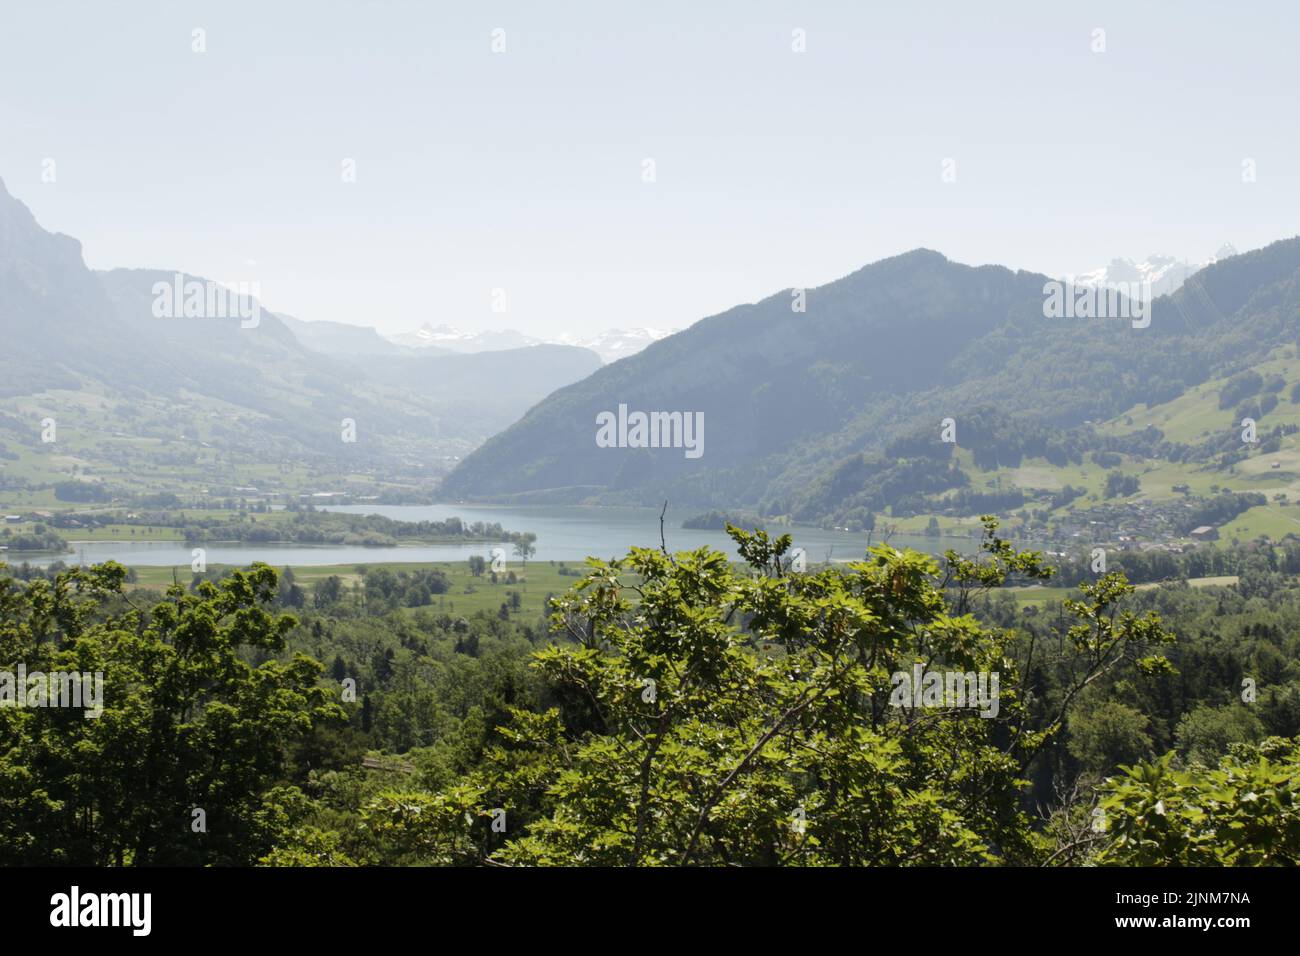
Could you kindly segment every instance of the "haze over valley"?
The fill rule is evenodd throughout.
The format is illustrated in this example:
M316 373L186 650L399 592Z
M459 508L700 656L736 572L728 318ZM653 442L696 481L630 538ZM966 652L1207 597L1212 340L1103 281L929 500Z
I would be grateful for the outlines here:
M1288 895L1263 870L1300 864L1300 127L1294 124L1299 14L1289 5L941 3L459 4L55 0L3 10L0 19L0 601L0 861L9 941L30 926L213 943L283 932L306 944L434 905L489 922L488 939L562 916L593 938L603 915L640 939L678 929L680 910L627 889L625 868L709 868L711 887L740 889L738 868L839 868L835 884L944 942L1005 929L1035 938L1137 928L1238 929L1284 924ZM678 896L717 916L717 893Z

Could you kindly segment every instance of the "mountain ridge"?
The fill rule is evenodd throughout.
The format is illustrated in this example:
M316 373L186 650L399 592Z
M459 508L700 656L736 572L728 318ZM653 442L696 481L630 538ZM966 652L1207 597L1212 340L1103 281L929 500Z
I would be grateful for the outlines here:
M665 497L700 507L755 507L777 514L797 512L809 489L856 455L877 452L920 428L937 433L941 417L960 419L983 405L1000 408L1000 415L1047 427L1068 428L1113 415L1142 400L1162 401L1207 378L1213 369L1242 363L1283 338L1295 313L1300 239L1293 238L1207 266L1176 291L1152 303L1150 328L1134 329L1129 322L1047 319L1044 314L1045 275L993 265L967 266L924 247L878 261L806 293L806 314L791 311L792 289L709 316L631 357L558 391L462 461L440 486L445 495L490 500L573 500L651 504ZM704 413L707 452L694 464L667 449L595 447L595 415L623 404L632 409ZM805 517L821 516L812 506L801 509Z
M78 240L43 230L29 209L0 185L0 385L7 411L0 415L0 444L27 449L36 475L66 476L71 466L134 485L147 484L140 464L124 465L134 455L164 455L166 443L183 435L203 437L235 484L251 483L232 473L292 458L328 472L342 470L427 490L446 464L518 417L549 392L598 368L600 359L588 350L564 346L463 356L448 353L399 355L325 354L305 345L287 321L249 295L227 301L253 307L248 319L223 308L220 296L200 303L197 314L184 317L190 302L166 302L176 281L225 295L228 289L201 276L160 269L89 270ZM62 460L40 445L38 422L44 417L56 417L67 452ZM356 421L357 442L340 440L344 420ZM199 487L206 479L198 470L186 480ZM146 443L124 452L122 442Z

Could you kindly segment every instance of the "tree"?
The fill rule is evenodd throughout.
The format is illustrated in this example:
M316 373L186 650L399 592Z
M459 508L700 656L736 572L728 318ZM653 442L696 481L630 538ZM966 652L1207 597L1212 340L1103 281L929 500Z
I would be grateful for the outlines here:
M536 539L536 534L532 532L523 532L514 543L514 554L519 557L526 567L527 560L534 556L536 550L534 546Z
M263 564L232 573L218 584L202 580L193 594L178 586L169 587L164 600L144 610L120 602L125 569L113 562L23 583L0 577L0 661L24 661L29 671L103 674L102 716L94 717L73 708L2 707L0 717L0 864L42 862L82 865L196 865L249 864L270 851L291 821L284 810L294 790L275 786L285 778L288 744L343 718L342 706L319 683L321 665L302 655L250 665L248 650L278 654L295 619L269 610L277 595L277 573ZM109 603L127 610L109 613Z
M1132 763L1150 755L1152 745L1148 718L1135 708L1118 701L1097 701L1089 697L1074 708L1069 717L1069 752L1089 771L1104 773L1121 763Z
M1268 866L1300 864L1300 747L1294 742L1271 737L1259 744L1235 744L1214 769L1177 770L1170 753L1153 762L1124 768L1122 774L1108 783L1100 805L1102 826L1108 838L1098 856L1100 863L1130 866Z
M285 567L278 580L277 596L277 603L282 607L300 609L306 605L306 596L304 591L296 582L291 568Z
M328 608L338 603L342 599L343 589L342 579L337 575L331 575L317 581L314 586L314 593L313 604L318 609Z
M556 706L538 714L514 708L499 745L474 773L441 796L456 812L420 814L412 825L432 857L458 846L474 859L506 864L677 865L797 864L918 865L1039 862L1046 854L1022 805L1025 765L1059 730L1077 692L1127 661L1153 672L1163 665L1146 651L1172 641L1155 620L1117 611L1114 603L1132 591L1117 575L1083 587L1064 661L1075 675L1054 715L1032 722L1009 633L985 629L965 609L978 594L1005 582L1009 574L1046 578L1037 554L1019 554L997 536L990 517L982 561L947 554L944 572L930 556L876 545L862 562L793 575L785 571L791 540L729 528L749 571L735 570L725 554L708 548L673 555L640 547L612 563L589 558L589 574L555 603L553 626L573 639L535 654ZM898 705L897 682L917 669L1001 679L995 707L982 712L959 701ZM502 807L511 823L496 841L482 832L482 810ZM377 802L373 813L400 813Z
M1137 493L1140 489L1140 477L1125 475L1118 471L1109 471L1103 494L1107 499L1119 496L1129 496Z
M1237 703L1218 707L1202 705L1190 711L1181 718L1176 729L1175 736L1178 752L1189 761L1212 765L1228 753L1232 744L1257 742L1266 736L1261 720L1245 704Z

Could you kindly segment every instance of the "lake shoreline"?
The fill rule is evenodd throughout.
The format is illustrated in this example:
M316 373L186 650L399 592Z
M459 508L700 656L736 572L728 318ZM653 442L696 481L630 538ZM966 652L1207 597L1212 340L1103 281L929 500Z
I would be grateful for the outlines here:
M499 541L491 537L439 541L374 544L241 542L185 540L121 540L100 538L72 541L73 551L57 555L30 555L26 563L42 566L56 562L93 564L112 559L129 567L189 567L196 548L202 548L206 565L244 566L260 561L279 567L352 566L366 564L424 564L464 561L475 555L490 558L494 549L501 548L507 567L518 566L512 540L504 535ZM633 547L660 547L660 509L601 506L524 506L506 507L443 503L434 505L366 505L324 506L321 510L349 514L376 514L399 521L440 521L455 517L466 523L498 524L507 534L531 532L537 535L536 552L530 560L580 563L588 557L621 558ZM864 558L869 541L881 544L879 535L795 525L770 525L770 533L791 535L794 547L804 549L808 564L841 563ZM670 551L689 551L706 545L738 558L736 547L724 531L681 528L681 521L695 512L670 512L664 520L663 533ZM887 543L937 555L950 548L968 553L978 545L975 537L940 537L895 533Z

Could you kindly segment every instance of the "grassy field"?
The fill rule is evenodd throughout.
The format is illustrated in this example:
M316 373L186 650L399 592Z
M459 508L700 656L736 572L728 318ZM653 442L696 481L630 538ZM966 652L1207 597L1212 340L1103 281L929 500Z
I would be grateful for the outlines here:
M1082 463L1058 467L1040 458L1025 458L1017 468L1005 467L984 471L975 465L972 452L966 448L954 451L954 458L970 476L975 490L995 490L1015 488L1039 491L1056 492L1068 485L1086 490L1085 495L1075 501L1076 507L1094 504L1101 500L1108 470L1086 458ZM1121 470L1128 472L1135 470L1133 465L1126 461ZM1038 508L1044 507L1043 503L1035 502L1031 507ZM1062 513L1064 509L1057 509L1055 513Z
M167 542L184 540L184 536L178 529L160 526L113 524L92 528L59 529L47 524L44 526L68 541L148 541ZM3 526L16 534L33 533L37 522L26 521Z
M1033 585L1008 589L1019 605L1053 606L1060 603L1064 598L1072 596L1079 597L1079 592L1076 588ZM1239 576L1233 575L1187 579L1190 586L1198 588L1236 585ZM1145 590L1160 587L1163 581L1133 585L1137 590Z
M480 577L472 576L467 562L396 563L389 562L292 568L295 581L311 594L313 582L334 575L342 579L345 589L350 590L362 581L361 567L371 570L383 567L393 571L423 569L437 569L445 573L451 581L451 588L446 594L436 595L426 610L468 615L480 610L496 613L514 590L520 593L522 604L520 614L531 618L543 614L546 597L564 592L580 578L572 572L582 571L583 566L565 562L533 561L524 566L511 561L506 573L497 574L497 583L493 583L487 571ZM129 587L135 589L159 589L177 580L184 585L192 576L188 565L175 568L157 567L140 567L135 569L137 581ZM512 570L516 576L516 583L508 583L507 575ZM222 570L223 565L209 565L209 570Z
M1252 540L1262 535L1266 535L1275 540L1280 539L1290 532L1300 534L1300 505L1282 505L1278 503L1253 508L1243 513L1237 519L1220 526L1220 538L1231 543L1235 538L1244 541Z
M1161 461L1135 455L1122 455L1117 471L1140 478L1139 493L1112 501L1161 503L1183 497L1173 489L1186 485L1193 496L1208 497L1220 491L1259 492L1271 500L1268 506L1255 508L1219 528L1222 540L1248 540L1263 535L1276 539L1300 529L1300 501L1300 433L1282 437L1280 450L1265 454L1253 449L1249 457L1225 470L1203 463ZM1192 389L1174 401L1154 406L1137 405L1111 420L1094 425L1099 434L1121 436L1141 431L1151 424L1161 429L1169 441L1197 444L1217 433L1241 431L1233 409L1219 409L1219 394L1228 379L1219 378ZM974 490L1020 488L1027 491L1056 492L1068 485L1086 490L1084 495L1049 512L1056 518L1106 502L1104 490L1109 469L1098 465L1088 455L1083 462L1058 467L1040 458L1027 458L1017 466L984 471L975 466L971 450L956 448L953 459L971 476ZM1281 375L1288 383L1278 394L1278 406L1258 420L1262 433L1280 425L1300 425L1300 404L1290 401L1290 388L1300 381L1300 361L1290 347L1277 350L1271 359L1255 367L1261 376ZM897 521L902 531L921 532L930 519L923 515ZM939 518L943 531L967 530L975 519ZM1015 533L1016 518L1004 519L1004 531ZM1033 510L1045 509L1046 501L1040 498L1026 505Z
M156 542L180 542L186 540L184 526L186 522L209 522L237 524L246 528L273 529L281 530L296 527L304 521L311 522L325 533L345 534L350 516L327 512L311 512L280 510L256 512L233 509L168 509L169 514L180 516L177 520L179 526L121 521L94 527L58 528L46 521L43 526L69 543L87 541ZM401 543L409 545L446 543L497 543L496 537L455 536L428 534L401 538ZM30 520L0 525L0 546L11 535L32 535L40 521ZM79 509L59 508L55 510L65 514L88 514L93 511L113 513L113 517L124 519L131 510L123 507L83 506ZM208 541L223 540L214 534ZM291 535L285 535L284 542L292 540Z
M39 485L68 480L107 484L117 495L145 495L167 492L190 498L214 498L231 494L234 487L251 486L279 492L341 490L361 494L410 489L412 479L424 488L450 466L446 455L430 454L409 477L400 478L387 469L384 475L351 473L324 459L315 464L288 458L270 442L248 446L241 437L260 433L262 416L241 407L184 392L166 397L132 394L128 400L91 383L82 391L53 390L7 399L0 429L0 510L67 509L51 488L19 488L23 484ZM49 417L56 422L54 441L45 442L43 423ZM467 451L456 440L440 451ZM294 396L286 390L281 397L292 405Z
M1152 406L1138 405L1123 415L1098 427L1100 432L1118 435L1141 430L1152 424L1159 428L1170 441L1197 443L1218 430L1239 428L1239 421L1234 421L1233 408L1219 409L1219 394L1227 379L1214 379L1191 389L1173 401ZM1281 374L1288 386L1279 393L1280 404L1261 421L1261 425L1300 424L1300 406L1289 401L1289 388L1300 380L1300 362L1287 347L1275 351L1268 360L1253 367L1265 379Z

